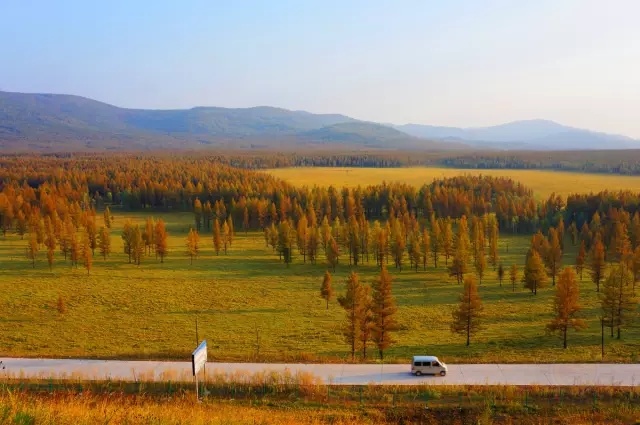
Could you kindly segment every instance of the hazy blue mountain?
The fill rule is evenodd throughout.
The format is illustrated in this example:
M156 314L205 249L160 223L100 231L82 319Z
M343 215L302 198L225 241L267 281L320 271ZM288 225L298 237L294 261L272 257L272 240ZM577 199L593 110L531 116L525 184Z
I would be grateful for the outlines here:
M447 140L454 139L476 147L488 147L502 149L552 149L556 150L577 149L611 149L640 148L640 141L624 136L589 131L570 127L546 120L523 120L491 127L475 128L439 127L426 125L410 124L395 126L395 128L414 136L438 140Z
M122 149L191 148L214 145L231 145L238 147L323 144L328 142L353 147L366 146L386 148L447 148L447 143L431 143L382 125L360 121L339 114L314 114L303 111L294 111L266 106L247 108L198 107L184 110L150 110L121 108L78 96L47 94L29 94L0 92L0 146L6 150L27 147L33 149L66 150L82 148L101 149Z

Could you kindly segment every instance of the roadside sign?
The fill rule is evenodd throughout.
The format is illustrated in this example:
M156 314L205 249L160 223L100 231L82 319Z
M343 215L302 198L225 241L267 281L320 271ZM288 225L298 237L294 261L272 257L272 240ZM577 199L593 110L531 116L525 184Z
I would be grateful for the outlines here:
M192 368L193 376L196 376L198 372L202 369L207 361L207 343L204 339L197 348L193 351L192 356Z

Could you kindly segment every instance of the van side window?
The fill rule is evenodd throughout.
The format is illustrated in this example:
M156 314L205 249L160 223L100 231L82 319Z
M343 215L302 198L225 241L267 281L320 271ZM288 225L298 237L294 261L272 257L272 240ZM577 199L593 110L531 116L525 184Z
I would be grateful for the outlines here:
M415 363L414 361L414 366L417 366L418 367L422 366L422 363L417 361Z
M434 367L438 367L441 365L437 362L433 362L432 365Z

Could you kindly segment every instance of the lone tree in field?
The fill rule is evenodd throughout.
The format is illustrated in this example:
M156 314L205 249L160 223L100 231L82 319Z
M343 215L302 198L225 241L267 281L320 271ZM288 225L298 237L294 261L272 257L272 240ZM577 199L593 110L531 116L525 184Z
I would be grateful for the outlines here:
M222 238L223 244L224 254L227 255L227 250L231 243L231 235L230 228L227 221L224 221L222 227Z
M324 276L321 288L321 296L326 302L326 308L328 311L329 305L329 301L334 297L334 292L331 284L332 280L332 277L328 270L324 273Z
M530 249L528 253L523 277L522 281L525 288L529 289L534 295L537 295L537 289L545 286L547 282L547 276L544 265L540 256L535 249Z
M555 333L559 333L563 341L563 348L567 349L567 333L570 328L578 331L587 327L584 320L576 317L581 308L579 301L579 287L575 271L570 267L565 267L559 275L558 283L555 292L553 309L555 314L554 318L547 326L548 331Z
M597 292L599 292L600 287L600 283L604 277L606 265L605 260L605 253L604 246L600 240L597 240L594 245L592 249L591 256L589 264L589 268L590 274L592 280L596 285Z
M501 263L498 265L497 274L501 288L502 286L502 284L505 273L505 270L502 263Z
M111 253L111 242L109 230L106 227L102 226L99 231L97 237L97 244L99 249L99 253L103 256L103 260L106 260L107 256Z
M575 264L576 271L579 275L580 277L581 282L583 278L583 272L585 264L586 259L586 255L585 242L581 241L580 247L576 259L576 266Z
M451 325L451 331L455 333L466 335L466 346L470 346L470 338L482 329L480 321L483 309L483 305L479 296L477 285L474 276L467 276L464 281L464 289L459 299L460 303L459 307L452 312L453 322Z
M383 359L384 351L395 342L391 337L391 333L397 329L397 323L394 316L397 310L396 303L392 293L392 279L385 266L383 266L379 278L373 283L373 301L372 305L373 317L373 340L378 350L381 360Z
M187 238L186 249L187 247L187 254L190 258L190 264L193 264L193 259L198 256L199 250L199 236L197 231L191 228Z
M617 339L621 338L621 329L629 325L635 313L637 307L638 301L633 294L632 277L630 272L625 269L623 265L618 265L610 271L610 273L603 286L603 291L601 299L601 306L608 325L611 329L611 336L614 337L614 328L617 328Z
M357 273L351 272L348 277L346 287L346 293L338 299L339 303L346 312L346 322L343 328L343 335L346 342L351 346L351 355L352 361L355 357L355 353L358 346L359 340L360 324L362 320L363 288L359 281L359 277Z
M160 258L162 264L165 258L168 254L168 244L167 240L168 238L168 234L166 230L166 226L163 220L159 219L155 224L154 233L154 239L156 256Z

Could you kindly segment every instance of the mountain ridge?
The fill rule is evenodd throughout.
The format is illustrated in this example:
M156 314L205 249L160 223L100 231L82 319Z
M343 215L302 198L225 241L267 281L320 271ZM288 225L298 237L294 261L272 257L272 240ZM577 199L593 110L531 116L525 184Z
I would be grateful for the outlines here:
M243 108L228 108L212 106L197 106L187 109L153 109L123 108L82 96L50 93L21 93L0 91L0 150L18 150L25 148L32 150L119 149L126 147L136 150L156 149L197 148L219 146L242 148L260 147L327 145L350 148L450 150L471 149L520 149L525 148L549 150L610 148L615 147L640 147L640 142L627 137L568 127L549 120L522 120L490 127L463 128L415 124L393 125L360 120L341 114L320 114L263 105Z

